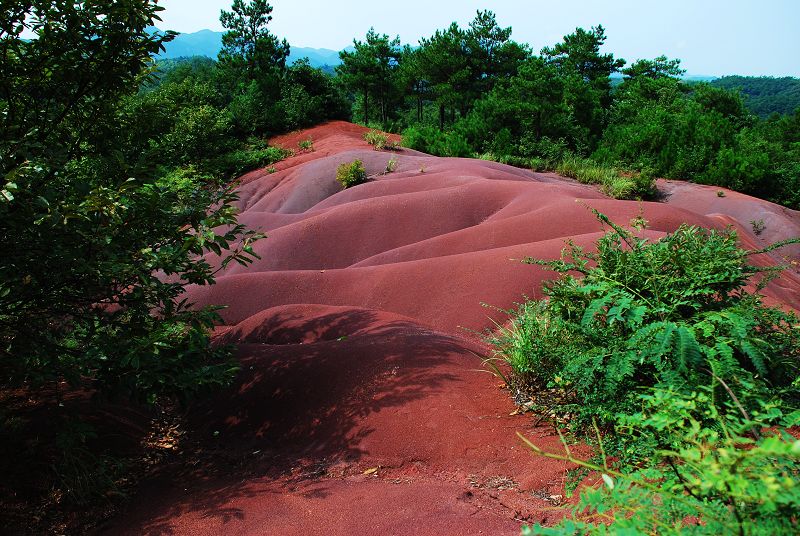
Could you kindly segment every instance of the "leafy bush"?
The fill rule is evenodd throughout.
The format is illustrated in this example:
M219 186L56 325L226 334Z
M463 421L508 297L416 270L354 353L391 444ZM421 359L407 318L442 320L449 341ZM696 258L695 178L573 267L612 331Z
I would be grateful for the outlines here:
M543 289L548 301L535 305L522 305L510 329L495 339L499 354L510 362L515 374L526 376L536 386L562 388L569 396L560 411L573 413L575 426L586 428L594 416L605 424L614 423L616 414L634 412L641 389L665 384L690 388L706 384L712 376L729 383L736 395L754 386L777 394L791 387L799 369L800 330L796 315L763 306L759 295L745 290L752 277L771 270L752 266L746 262L750 253L737 248L735 231L711 231L685 225L655 243L610 222L607 217L597 213L599 219L612 227L597 243L597 253L591 253L570 242L559 261L527 261L549 267L562 276Z
M290 155L290 151L277 147L271 147L262 142L251 140L251 143L245 144L242 148L229 152L221 156L212 163L211 168L216 173L226 177L234 178L254 169L265 167L286 158Z
M748 291L749 283L760 289L778 270L751 266L748 257L797 240L776 244L756 253L738 249L735 232L706 230L685 225L654 243L637 233L646 224L640 216L628 231L595 211L595 215L612 229L598 241L596 254L570 243L558 261L527 261L554 269L562 276L545 287L546 300L520 304L510 324L491 337L499 356L512 366L511 384L550 392L550 402L534 407L567 421L582 438L595 440L600 453L590 462L574 458L565 442L565 454L544 452L522 438L538 454L602 473L603 486L585 489L571 516L555 527L525 527L523 534L604 534L625 531L631 534L772 534L797 532L800 515L800 441L777 428L800 424L800 412L786 414L784 408L797 405L800 367L800 326L796 315L762 305L760 294ZM607 452L617 457L609 464Z
M473 151L466 138L458 132L453 131L443 132L434 127L424 126L419 127L411 127L403 131L402 142L403 146L437 156L454 157L467 157L472 156Z
M759 534L768 535L797 533L800 508L800 488L796 485L800 474L800 442L784 431L775 430L775 425L790 426L800 423L796 414L787 416L773 406L762 404L758 412L742 413L731 398L725 401L715 397L713 386L686 393L661 388L641 397L642 411L623 420L623 423L660 446L646 465L627 471L615 470L604 457L597 463L576 459L566 450L564 454L546 453L526 441L537 454L571 463L601 473L603 483L598 487L585 487L571 515L554 527L523 527L522 535L607 534L611 533L677 535Z
M362 183L366 182L367 178L366 172L362 162L359 160L352 161L354 162L340 164L337 168L336 178L345 189Z
M373 129L369 131L364 134L364 138L368 144L373 146L375 150L380 150L384 149L387 145L388 140L387 136L379 131Z

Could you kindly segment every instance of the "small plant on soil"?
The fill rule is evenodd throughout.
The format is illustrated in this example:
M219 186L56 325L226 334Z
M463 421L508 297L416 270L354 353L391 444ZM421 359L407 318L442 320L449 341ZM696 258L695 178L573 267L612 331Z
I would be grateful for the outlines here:
M388 137L380 131L374 129L369 131L364 134L364 138L368 144L373 146L374 150L381 150L387 147L388 141Z
M342 185L345 189L365 182L367 179L366 171L361 160L356 160L352 162L340 164L337 168L336 178Z
M758 236L764 231L766 227L765 223L763 219L757 220L751 220L750 223L752 227L754 234Z
M387 174L395 171L397 167L398 162L396 158L393 157L388 161L386 166L385 171Z
M272 174L277 172L277 168L275 166L271 166L267 168L266 169L267 173Z
M574 460L567 446L564 454L535 452L601 472L604 487L586 490L573 516L554 529L530 528L527 533L562 534L602 532L611 520L634 533L667 533L687 530L702 533L783 533L796 531L800 512L800 494L794 483L800 474L800 442L776 430L799 423L798 413L788 411L800 400L800 320L796 315L763 305L759 292L778 271L749 264L749 257L799 240L789 240L755 252L739 249L734 230L718 231L683 225L659 241L651 242L637 229L623 229L595 210L596 217L611 229L598 241L596 254L569 242L559 261L526 260L556 271L561 276L544 287L545 300L525 302L513 314L511 323L492 336L499 357L511 364L511 382L547 395L543 404L531 407L566 423L577 436L594 443L600 452L593 461ZM609 463L605 454L614 455L616 463Z
M718 192L717 190L717 196L721 198L726 196L725 192L723 190L719 190Z
M305 152L309 152L314 150L313 144L313 140L309 137L308 139L300 141L298 145L301 151Z

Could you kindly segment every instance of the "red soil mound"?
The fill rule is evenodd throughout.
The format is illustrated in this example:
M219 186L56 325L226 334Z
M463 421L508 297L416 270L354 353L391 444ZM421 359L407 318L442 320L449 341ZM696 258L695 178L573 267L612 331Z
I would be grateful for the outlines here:
M254 172L245 177L241 189L242 222L270 234L255 247L262 258L250 268L231 267L220 276L216 287L192 289L191 299L199 304L227 304L219 339L237 344L243 369L235 386L192 411L191 420L209 457L186 469L176 468L149 487L109 531L136 533L302 534L321 530L328 534L517 534L521 520L552 520L556 515L544 497L560 493L565 466L527 453L514 435L519 430L554 451L560 443L547 428L532 428L529 418L508 416L515 406L490 375L478 370L487 351L467 330L486 329L504 316L481 302L506 309L525 296L538 296L542 280L553 274L518 262L524 257L557 258L566 238L590 246L603 230L586 206L596 208L622 225L640 214L649 221L648 235L655 239L685 223L720 228L735 224L745 244L753 247L800 232L800 213L732 192L718 198L716 189L669 181L659 185L669 195L666 203L640 203L609 200L595 189L549 175L476 160L436 158L409 151L374 152L362 139L365 128L338 121L276 139L275 143L296 148L300 140L313 139L314 149L280 162L276 173ZM792 270L770 285L766 293L776 302L800 309L800 276ZM361 158L373 180L343 192L335 179L336 165ZM750 221L764 219L766 230L754 236ZM389 158L397 159L396 171L384 174Z

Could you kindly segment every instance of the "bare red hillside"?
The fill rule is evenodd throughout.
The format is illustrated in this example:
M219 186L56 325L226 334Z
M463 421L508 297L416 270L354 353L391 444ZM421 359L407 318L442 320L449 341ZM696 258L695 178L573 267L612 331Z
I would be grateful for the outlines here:
M670 181L659 183L667 202L647 203L610 200L593 188L566 179L479 160L432 157L411 151L375 151L362 140L367 129L339 121L272 140L299 152L279 163L274 174L262 169L244 176L240 191L243 222L270 235L255 246L261 258L251 268L229 267L214 287L192 289L190 299L200 305L226 304L219 340L237 344L243 370L234 386L192 410L190 418L211 461L167 470L163 477L146 485L129 509L107 529L110 534L183 534L518 534L522 521L555 521L557 514L551 507L565 480L565 465L529 455L514 434L519 431L547 449L559 449L559 440L547 427L533 428L529 417L508 415L515 407L494 377L479 369L487 350L470 330L484 330L504 316L481 303L507 309L526 296L539 296L541 282L552 274L519 262L523 257L556 258L568 238L590 246L603 231L588 207L596 208L623 225L641 213L649 222L648 235L655 239L685 223L716 228L734 224L747 247L800 234L800 213L729 191ZM772 301L800 310L800 277L795 266L765 290ZM338 164L360 158L373 180L343 191L334 178ZM751 220L764 220L766 228L760 236L753 234ZM314 151L300 152L299 141L313 139ZM395 172L383 174L391 158L398 160ZM764 264L782 261L778 255L760 259ZM798 249L792 249L787 262L797 261Z

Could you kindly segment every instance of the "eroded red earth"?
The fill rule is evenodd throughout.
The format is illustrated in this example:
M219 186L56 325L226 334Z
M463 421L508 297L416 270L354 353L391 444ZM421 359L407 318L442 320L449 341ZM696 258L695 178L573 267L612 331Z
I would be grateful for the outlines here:
M270 235L255 246L262 259L249 268L229 267L214 287L192 289L191 299L199 304L226 304L218 338L236 344L243 368L235 385L190 412L189 420L211 456L170 469L143 487L126 511L105 528L109 534L274 534L278 535L445 534L517 534L523 521L554 522L564 513L554 508L566 477L564 464L532 455L515 435L520 432L545 449L560 450L560 440L548 426L533 427L531 416L510 416L515 404L480 363L489 352L475 333L505 320L503 313L482 303L506 310L525 296L539 297L541 282L553 274L519 262L523 257L557 258L566 238L590 246L603 232L588 207L596 208L622 225L641 214L650 222L646 233L655 238L685 223L718 228L735 225L745 246L755 247L800 234L800 213L730 191L672 181L659 181L665 201L649 203L610 200L593 188L557 177L478 160L437 158L410 151L374 151L361 139L366 129L345 122L334 122L272 141L297 150L300 140L313 139L314 149L278 163L276 172L256 171L242 178L241 221ZM800 278L795 265L765 290L771 301L800 309ZM335 179L336 165L361 158L373 180L343 192ZM797 247L762 260L765 264L798 260ZM765 230L757 237L752 231L751 220L764 220ZM382 174L391 158L398 160L395 172Z

